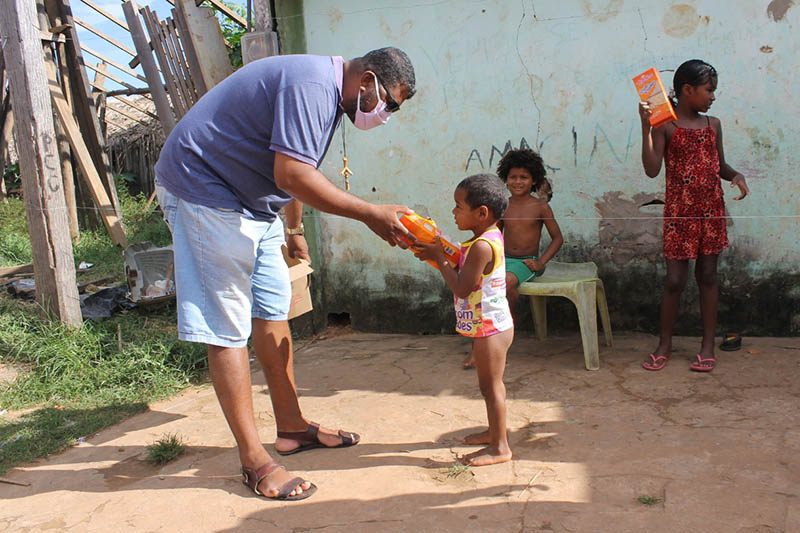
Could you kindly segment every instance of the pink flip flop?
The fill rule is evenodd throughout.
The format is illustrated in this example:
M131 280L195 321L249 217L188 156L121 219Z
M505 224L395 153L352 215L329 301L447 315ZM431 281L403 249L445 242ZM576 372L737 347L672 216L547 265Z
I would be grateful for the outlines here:
M692 371L703 372L710 372L715 368L716 359L712 357L713 358L703 358L700 354L696 354L697 361L691 363L690 368Z
M653 353L649 354L650 361L646 361L642 362L642 367L647 370L652 371L659 371L665 367L670 357L665 355L657 356L656 357Z

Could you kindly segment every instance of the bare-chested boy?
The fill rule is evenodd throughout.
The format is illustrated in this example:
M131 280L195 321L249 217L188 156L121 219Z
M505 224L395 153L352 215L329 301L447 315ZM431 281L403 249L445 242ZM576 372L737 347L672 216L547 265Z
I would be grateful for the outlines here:
M548 203L552 195L551 185L545 176L546 172L542 158L536 153L528 149L508 151L498 164L497 173L505 183L511 195L508 207L498 226L502 229L505 246L506 274L506 296L513 316L519 297L518 284L534 279L543 272L548 261L553 257L563 244L563 238L558 224ZM540 240L543 226L547 229L552 241L543 254L539 255ZM474 362L471 355L462 363L465 369L474 368Z

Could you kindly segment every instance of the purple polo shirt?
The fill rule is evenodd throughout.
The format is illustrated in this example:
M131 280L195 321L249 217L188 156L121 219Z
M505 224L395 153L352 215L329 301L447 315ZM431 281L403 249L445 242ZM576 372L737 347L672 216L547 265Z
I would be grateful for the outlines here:
M248 64L221 82L199 100L178 123L166 141L155 168L158 182L176 196L192 203L210 207L233 209L257 220L272 222L281 208L293 199L276 186L273 169L276 151L318 168L325 155L342 113L340 105L343 79L343 59L339 57L303 55L290 55L265 58Z

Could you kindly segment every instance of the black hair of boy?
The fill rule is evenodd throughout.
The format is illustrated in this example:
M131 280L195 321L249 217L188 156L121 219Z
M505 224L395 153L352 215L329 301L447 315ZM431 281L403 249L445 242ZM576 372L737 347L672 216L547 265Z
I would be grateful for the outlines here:
M458 184L457 189L461 189L466 192L465 201L471 208L475 209L485 205L496 220L500 219L506 211L508 205L507 190L503 183L496 175L485 173L483 174L475 174L464 179Z
M498 164L497 173L502 181L506 182L509 172L514 168L524 168L530 173L533 179L533 185L532 190L536 191L545 180L546 172L542 157L532 150L528 149L509 150L501 159Z

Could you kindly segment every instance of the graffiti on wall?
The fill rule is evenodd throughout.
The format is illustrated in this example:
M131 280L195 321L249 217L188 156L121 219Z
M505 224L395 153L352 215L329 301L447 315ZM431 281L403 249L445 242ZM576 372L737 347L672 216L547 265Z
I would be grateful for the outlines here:
M599 123L596 124L592 133L592 141L591 148L586 159L586 165L590 167L601 150L607 150L610 156L620 163L628 160L634 147L634 129L637 123L633 122L629 128L625 139L613 139ZM492 144L490 148L482 152L479 148L472 148L467 156L465 164L465 172L478 169L483 170L494 169L498 161L508 152L515 149L532 149L525 136L522 136L517 147L509 138L501 150L496 144ZM574 166L579 167L579 135L577 129L573 126L571 130L571 143L572 151L571 158ZM551 143L554 137L550 136L539 142L538 151L541 152L546 143ZM550 172L555 172L561 168L545 165Z

